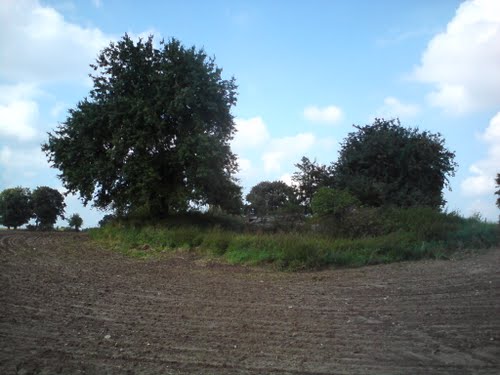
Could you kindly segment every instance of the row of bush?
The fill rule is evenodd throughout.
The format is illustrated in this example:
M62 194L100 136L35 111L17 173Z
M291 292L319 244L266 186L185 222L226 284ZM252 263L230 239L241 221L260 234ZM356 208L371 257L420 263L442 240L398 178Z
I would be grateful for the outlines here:
M199 214L193 216L191 222L189 216L174 218L156 225L147 225L131 221L110 223L102 228L91 231L93 238L132 256L147 257L163 252L181 248L222 258L231 263L252 264L269 264L279 269L295 270L300 269L319 268L330 265L345 266L355 266L427 258L446 258L458 250L485 248L500 244L498 225L486 222L479 217L463 218L455 213L443 213L427 208L398 209L394 208L360 208L345 215L341 221L333 217L310 218L299 231L289 232L281 231L261 231L242 222L240 218L217 217Z

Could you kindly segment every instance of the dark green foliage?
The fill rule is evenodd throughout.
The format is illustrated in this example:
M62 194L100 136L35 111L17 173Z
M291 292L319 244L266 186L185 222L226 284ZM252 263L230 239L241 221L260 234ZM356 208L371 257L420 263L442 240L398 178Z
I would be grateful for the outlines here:
M223 213L203 213L194 211L190 212L173 214L165 218L160 220L153 218L136 217L132 216L122 217L117 217L110 214L110 219L105 221L102 226L114 225L141 228L147 226L174 228L186 227L203 230L210 230L216 228L238 232L245 230L245 222L244 218L238 215L234 215Z
M74 227L75 231L79 231L83 223L83 220L79 214L75 213L76 214L71 215L68 220L68 224L70 227Z
M319 216L333 215L338 218L342 217L348 210L359 206L360 204L359 200L347 191L332 188L322 187L317 191L313 197L311 205L313 214Z
M13 226L15 230L20 226L29 222L33 214L32 207L30 190L26 188L18 187L3 190L0 194L0 224L9 228Z
M498 173L496 177L495 183L496 181L496 187L499 189L494 193L498 196L497 199L496 204L499 209L500 207L500 173Z
M413 207L407 208L385 207L356 207L345 212L340 220L331 215L312 218L312 224L316 227L318 231L326 235L335 237L358 238L379 236L397 232L407 232L412 233L416 240L429 241L436 241L445 240L449 233L457 230L465 221L455 213L444 213L429 207Z
M104 215L103 218L99 221L98 225L101 227L105 226L105 225L109 224L118 218L115 215L111 214L106 214L108 215Z
M448 176L453 176L457 165L454 161L455 154L444 147L444 140L440 134L433 134L427 131L421 132L416 129L403 128L398 120L390 120L376 119L373 124L361 127L355 126L357 131L349 134L347 138L342 145L338 161L334 165L335 186L349 191L359 198L364 205L373 206L381 206L394 205L400 207L425 206L436 208L442 207L445 202L442 191L444 187L448 185Z
M263 216L279 212L297 205L294 189L289 186L285 183L281 181L275 181L271 182L267 181L263 181L254 186L246 197L246 199L249 203L249 209L251 213L259 216Z
M236 102L236 87L234 79L222 80L221 71L204 51L185 47L175 39L161 43L159 50L154 47L153 38L135 43L126 35L121 40L104 49L92 66L96 73L92 77L94 86L89 97L81 101L54 133L49 134L49 141L42 146L53 166L62 171L60 178L69 192L79 193L85 204L94 199L94 206L105 209L115 209L118 214L126 214L137 209L146 211L153 217L162 217L171 212L184 212L192 204L217 206L230 211L237 211L241 206L241 189L232 176L237 168L236 157L231 152L229 143L235 130L231 108Z
M47 230L52 229L56 221L58 216L64 219L64 213L66 205L64 202L64 196L57 190L46 186L42 186L35 189L32 194L33 213L36 221L36 225L38 229Z
M292 179L295 183L299 202L304 208L305 213L307 214L311 213L311 202L314 195L320 187L331 187L333 184L332 174L333 172L331 168L324 165L320 165L315 161L311 161L306 157L302 157L301 162L294 165L296 166L299 170L293 174Z

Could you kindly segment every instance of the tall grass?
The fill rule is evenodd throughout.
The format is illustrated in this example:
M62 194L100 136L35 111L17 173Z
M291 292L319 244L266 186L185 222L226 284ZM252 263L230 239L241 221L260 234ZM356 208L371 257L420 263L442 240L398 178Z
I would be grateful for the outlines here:
M357 212L340 223L326 220L320 230L297 233L253 233L243 229L233 230L216 225L200 225L196 222L188 224L184 222L180 225L151 225L139 226L128 223L116 223L91 231L92 238L131 256L146 257L174 249L185 249L218 257L230 263L256 265L269 265L278 269L294 270L305 269L315 269L331 265L342 266L356 266L426 258L445 258L458 251L471 248L485 248L499 245L499 232L497 224L488 223L476 217L465 219L454 213L441 213L424 208L422 209L392 209L381 211L374 210ZM371 225L365 228L362 220L367 220Z

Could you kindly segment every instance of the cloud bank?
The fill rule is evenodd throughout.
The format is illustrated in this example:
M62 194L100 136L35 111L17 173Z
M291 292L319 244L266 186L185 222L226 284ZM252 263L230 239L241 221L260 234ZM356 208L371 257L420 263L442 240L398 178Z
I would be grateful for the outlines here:
M497 108L500 104L500 0L473 0L462 3L458 9L453 19L449 22L445 31L435 36L429 43L412 75L415 80L433 85L434 89L428 94L427 99L431 105L441 108L446 112L450 114L458 115L487 108Z

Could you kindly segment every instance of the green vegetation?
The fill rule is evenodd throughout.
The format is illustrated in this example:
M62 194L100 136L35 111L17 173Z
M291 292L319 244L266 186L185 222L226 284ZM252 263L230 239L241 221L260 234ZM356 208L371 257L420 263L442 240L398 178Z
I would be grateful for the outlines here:
M14 229L29 222L33 214L32 210L31 193L29 189L20 187L4 189L0 194L0 224L6 226L9 230L12 226Z
M348 190L360 200L363 205L376 207L392 205L400 207L426 206L436 208L444 207L445 202L442 191L448 184L448 176L453 176L457 165L454 161L455 154L445 148L444 140L440 134L433 134L427 131L402 127L399 120L376 119L372 125L367 125L362 127L356 126L357 131L349 134L342 144L338 160L333 166L334 187Z
M281 182L262 182L253 187L247 197L248 211L260 219L245 222L241 216L222 216L187 212L159 220L150 218L147 213L136 210L125 216L107 217L102 228L91 232L94 239L132 256L149 257L176 249L181 249L211 256L231 263L268 266L288 270L313 269L329 266L358 266L407 260L446 258L467 249L478 249L496 246L500 243L498 225L486 222L477 216L466 219L455 213L447 213L440 210L444 202L441 189L447 184L447 177L455 171L454 154L444 148L444 142L439 135L402 128L397 120L386 121L377 119L372 126L358 127L358 133L351 133L342 147L339 161L328 168L304 157L297 166L298 170L293 177L296 186L290 188Z
M58 190L50 188L46 186L39 186L32 192L27 188L18 187L5 189L0 194L0 224L8 228L12 227L15 229L23 225L28 224L31 219L35 219L35 225L27 225L27 230L53 230L58 216L64 219L64 212L66 205L64 202L64 197Z
M274 182L263 181L253 187L250 192L246 197L247 202L249 203L248 208L249 212L255 215L263 216L279 212L297 204L294 189L281 181L272 181Z
M298 201L304 210L305 215L312 213L311 204L313 197L320 187L333 187L333 170L331 166L329 167L319 164L315 161L311 161L306 157L302 157L301 161L294 166L298 169L293 175L292 179L295 185L295 188Z
M322 186L313 197L311 204L311 207L314 214L318 216L323 217L327 215L331 215L335 217L340 218L346 214L348 210L360 206L359 200L347 191L323 187Z
M412 259L445 257L460 249L489 247L498 244L498 227L476 217L465 219L456 214L441 212L445 203L443 191L456 171L455 154L447 149L442 135L401 126L398 119L375 119L374 124L355 127L341 145L338 159L327 166L303 157L292 177L293 187L279 181L263 181L254 186L246 197L246 206L242 200L242 190L234 176L239 166L229 146L236 129L231 109L236 103L236 86L234 78L223 80L222 71L204 51L185 47L175 38L154 46L153 37L135 42L126 34L120 41L112 43L100 53L93 68L93 87L88 97L80 101L42 147L53 166L61 171L60 178L68 192L79 194L85 205L92 200L95 207L112 210L92 233L95 239L134 256L146 256L181 248L220 257L231 263L270 264L281 269L317 268L330 265L354 266ZM39 210L34 191L34 199L37 225L51 226L64 209L46 195L41 201L41 208L45 204L53 211L50 216ZM11 213L0 198L0 214L4 223ZM81 223L79 217L71 217L70 223L77 231ZM241 215L244 210L253 216L246 219Z
M498 245L499 239L498 226L484 221L477 217L465 219L454 213L441 213L428 208L393 209L372 209L345 216L342 228L317 227L317 220L312 219L301 232L258 233L247 227L240 230L222 229L219 225L213 226L218 220L206 215L198 215L192 225L168 223L158 225L136 226L131 223L115 222L91 231L92 237L97 241L131 256L140 257L150 257L177 249L182 249L219 258L230 263L254 265L269 265L277 269L288 270L313 269L329 266L358 266L408 260L446 258L460 250L485 248ZM364 227L366 233L360 233L360 229L355 226L355 217L359 220L370 219L370 224ZM204 218L208 219L204 226L200 224Z
M236 85L234 79L222 80L222 71L204 51L185 47L177 40L161 41L157 50L151 37L136 43L126 34L121 40L112 43L100 53L93 68L93 87L88 97L79 102L66 119L49 137L48 141L41 147L54 167L60 170L62 183L69 192L79 194L85 204L91 201L97 208L112 209L123 216L138 211L155 218L163 218L169 214L186 211L191 207L208 205L222 208L229 212L238 212L242 209L241 190L233 176L237 168L236 157L231 151L229 143L236 131L231 109L236 103Z
M76 213L72 215L66 220L68 221L68 225L73 228L77 232L79 231L83 223L83 220L79 214Z
M32 202L33 216L36 221L36 228L43 230L52 230L58 216L63 220L66 205L64 202L64 196L57 190L46 186L42 186L36 188L32 193L31 198Z

